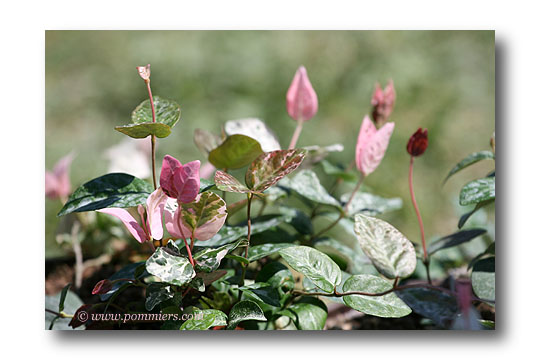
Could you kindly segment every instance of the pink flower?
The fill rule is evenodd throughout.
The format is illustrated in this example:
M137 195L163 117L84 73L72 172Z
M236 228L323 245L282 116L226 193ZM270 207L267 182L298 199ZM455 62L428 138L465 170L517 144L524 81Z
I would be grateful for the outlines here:
M162 217L167 197L161 187L156 190L148 197L147 201L146 214L143 206L139 205L137 209L141 220L141 225L127 210L120 208L108 208L97 210L97 211L117 217L122 221L127 229L135 239L141 243L154 239L158 240L163 237L163 222Z
M288 114L297 121L302 122L308 121L317 113L318 107L318 101L317 96L311 84L304 66L301 66L296 72L292 82L288 90L286 97Z
M200 178L199 174L200 166L200 161L196 160L183 165L176 159L171 156L167 155L164 158L160 178L160 185L167 196L178 199L182 203L189 203L195 200L200 188Z
M394 127L394 123L388 123L378 130L368 116L366 115L363 120L358 137L356 148L356 165L358 170L365 176L373 172L378 167L384 156L390 140Z
M70 154L60 159L56 164L52 172L46 170L45 177L45 195L52 199L63 198L65 199L71 192L71 186L69 176L69 169L74 156Z
M378 127L382 126L388 119L392 113L396 97L394 86L392 80L390 80L383 91L382 87L377 83L372 97L371 104L373 106L372 115L374 120Z

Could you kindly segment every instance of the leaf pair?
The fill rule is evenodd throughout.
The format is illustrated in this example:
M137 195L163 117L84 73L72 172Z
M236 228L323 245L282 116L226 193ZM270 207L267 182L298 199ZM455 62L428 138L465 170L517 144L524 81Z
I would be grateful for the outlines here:
M246 172L245 177L246 186L244 185L234 177L222 171L217 171L214 179L217 187L221 190L230 192L243 193L261 193L275 184L288 174L296 169L302 162L306 154L305 150L297 149L291 150L280 150L264 153L255 159L251 164Z
M154 135L159 138L166 138L171 132L172 127L174 127L179 120L181 114L180 107L176 102L156 96L153 98L156 116L156 123L153 122L150 100L148 99L144 101L136 107L131 116L132 123L124 126L116 126L114 129L133 138L144 138L150 135Z

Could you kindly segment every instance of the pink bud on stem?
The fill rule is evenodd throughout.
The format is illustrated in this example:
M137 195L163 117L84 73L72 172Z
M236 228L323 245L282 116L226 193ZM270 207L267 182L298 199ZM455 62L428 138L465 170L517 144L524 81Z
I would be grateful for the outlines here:
M290 142L289 149L293 149L296 145L302 129L303 123L310 120L317 112L318 108L318 101L317 96L312 86L304 66L300 66L296 72L286 96L287 110L290 117L297 121L297 127Z

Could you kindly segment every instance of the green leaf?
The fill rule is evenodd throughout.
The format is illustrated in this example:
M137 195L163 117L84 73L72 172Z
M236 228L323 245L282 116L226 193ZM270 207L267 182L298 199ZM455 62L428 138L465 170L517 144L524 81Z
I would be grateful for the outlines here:
M480 202L475 205L474 209L469 212L462 215L458 223L458 228L461 229L470 217L479 210L485 206L489 205L495 201L495 199L494 199L489 200Z
M256 118L248 118L244 119L232 120L226 122L224 125L224 130L227 135L230 136L237 134L248 136L256 140L260 143L261 147L264 152L268 152L282 149L281 148L279 142L275 134L268 128L264 122Z
M327 307L321 300L311 297L302 297L298 302L293 304L286 309L279 312L278 314L286 316L292 319L297 329L302 330L323 330L325 325L328 313Z
M164 282L180 286L189 282L196 275L192 266L187 258L173 254L172 251L167 248L159 247L154 253L146 262L146 268L149 273L158 277Z
M341 208L340 202L330 195L321 184L316 174L311 170L302 170L295 175L293 179L286 178L280 181L279 185L290 189L302 196L316 203L326 205L333 206L337 208Z
M204 240L210 239L220 230L224 223L227 216L226 205L225 201L219 196L212 192L208 191L199 194L194 202L188 203L181 203L176 211L180 211L179 219L181 220L182 229L183 233L186 237Z
M222 260L227 254L235 249L245 241L243 239L233 243L224 245L218 248L207 248L200 251L193 255L193 258L196 263L196 270L205 272L209 273L215 271L219 266Z
M59 302L58 311L60 314L64 309L64 303L68 292L71 286L71 283L69 283L62 289Z
M430 244L428 248L428 253L431 255L440 250L456 246L469 241L487 232L483 229L469 229L467 230L463 230L444 237Z
M82 185L75 190L57 216L63 216L75 212L81 212L97 210L110 207L123 208L131 207L145 203L147 198L153 190L153 186L145 181L124 173L111 173L92 180Z
M180 330L206 330L212 327L219 326L223 326L227 325L227 315L220 310L210 309L206 309L204 310L195 310L192 315L194 317L187 320L181 325Z
M258 273L256 278L256 282L262 282L267 283L274 287L286 291L290 290L294 288L294 279L292 274L290 270L283 264L279 262L273 262L265 265Z
M364 253L372 262L379 272L388 278L405 278L411 275L415 270L417 261L414 246L404 235L387 222L374 218L358 214L355 217L355 231L359 243Z
M345 304L350 307L365 314L388 318L396 318L403 317L411 313L411 309L399 298L392 292L382 296L348 295L343 297ZM353 275L343 284L343 292L349 292L356 291L374 294L384 292L392 289L392 284L382 278L370 275Z
M292 150L281 150L264 153L252 162L247 171L245 177L245 181L248 188L255 191L261 192L272 186L284 177L296 169L302 162L305 156L306 152L300 149L294 149Z
M250 137L243 135L233 135L225 139L223 143L209 153L208 159L216 168L223 169L238 169L248 165L256 158L263 153L260 145L258 141Z
M265 244L253 246L248 249L248 257L249 263L263 258L279 251L285 248L291 247L295 245L288 243L269 243Z
M447 176L444 181L445 182L453 175L463 169L479 161L486 159L495 159L495 155L490 151L479 151L481 152L476 152L469 155L462 160L451 170Z
M249 285L243 286L238 288L239 290L249 294L266 304L276 307L280 307L280 296L278 292L274 287L267 283L254 283Z
M199 150L207 155L216 148L222 143L222 139L218 136L207 131L200 129L195 129L194 134L194 141L195 145L199 148Z
M401 198L385 198L372 194L364 192L357 192L354 196L347 210L348 215L352 216L357 213L361 213L366 215L373 216L401 209L403 204ZM347 203L351 196L350 192L341 196L341 203Z
M304 168L309 168L318 163L327 157L330 153L335 152L342 152L345 147L341 144L331 144L333 145L323 146L315 145L303 147L303 149L307 151L306 158L302 166Z
M362 273L375 272L370 261L363 253L360 249L355 249L332 238L324 237L325 238L316 239L313 246L318 250L328 255L335 260L336 256L346 263L346 271L353 274L358 274ZM371 268L371 271L367 268Z
M149 122L151 123L131 124L120 126L116 126L115 129L120 132L133 138L140 139L145 138L150 135L154 135L159 138L164 138L170 135L171 131L170 127L164 124L160 123L155 123Z
M243 300L234 305L231 310L229 314L229 324L227 329L235 329L237 325L243 321L250 320L261 321L265 321L267 320L261 308L255 302L247 300Z
M162 283L150 283L146 289L146 296L145 307L147 311L152 311L155 307L161 303L171 299L174 297L174 293L171 289L170 285Z
M460 196L460 205L465 205L476 204L481 202L490 200L495 199L495 177L489 177L487 178L479 179L472 181L467 184L461 189Z
M144 277L149 275L145 268L145 262L141 261L136 263L130 264L124 267L109 277L109 281L113 282L112 288L106 293L100 295L101 301L106 301L125 284L126 284L130 281L125 280L117 281L115 280L124 279L129 279L134 280L139 278Z
M355 183L358 181L358 177L355 173L351 172L348 172L344 169L333 164L326 160L324 160L320 163L322 164L323 171L328 175L334 176L343 180L351 183Z
M82 301L74 292L67 290L63 296L64 291L52 296L45 295L45 309L56 311L60 308L61 297L64 297L63 302L63 312L72 315L83 305ZM74 330L68 325L71 320L70 318L58 318L55 314L45 311L45 329L64 330ZM84 325L75 329L76 330L85 330ZM50 326L54 320L53 327Z
M495 301L495 257L488 257L490 258L483 259L476 262L473 267L471 276L472 286L474 292L478 297L482 299Z
M164 124L171 128L174 127L179 120L181 112L180 107L177 103L171 100L165 99L158 96L153 97L156 116L156 122ZM131 118L133 124L137 124L153 122L150 100L148 99L139 104L132 113Z
M293 246L280 250L279 252L286 262L295 270L303 274L307 277L318 287L324 291L331 293L334 289L341 281L341 272L339 266L331 259L326 255L319 251L310 247L304 246Z
M200 181L200 188L199 193L205 192L211 190L217 189L216 185L211 181L206 179L201 178Z
M430 319L437 325L441 327L449 327L459 311L458 305L455 297L440 291L426 288L411 288L409 289L401 290L396 293L414 312L426 318Z
M215 174L214 181L218 189L224 191L228 192L241 193L249 193L253 192L249 189L233 176L227 173L218 170Z

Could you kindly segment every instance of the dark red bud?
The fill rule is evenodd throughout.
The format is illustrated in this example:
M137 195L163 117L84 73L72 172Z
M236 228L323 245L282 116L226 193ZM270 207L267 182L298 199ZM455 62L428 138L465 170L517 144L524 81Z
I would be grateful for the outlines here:
M99 281L95 286L92 292L93 295L100 295L105 294L111 290L113 284L112 283L112 282L106 279Z
M74 329L83 325L89 320L90 316L91 312L92 314L93 305L89 304L85 304L80 307L77 310L73 316L73 317L68 325Z
M428 134L427 129L423 130L420 127L410 138L407 145L407 152L412 156L419 156L424 153L428 146Z

